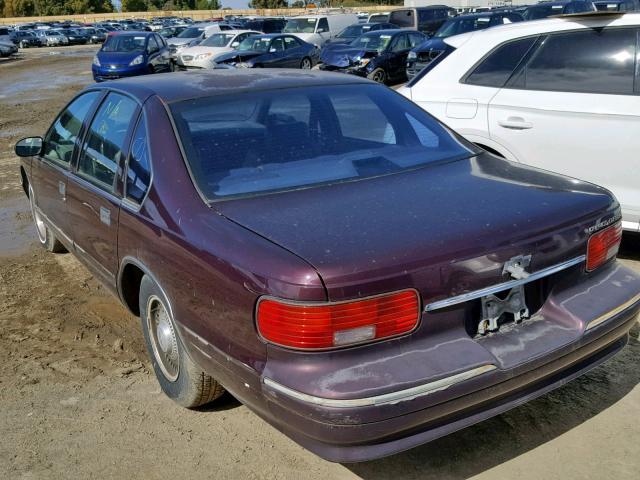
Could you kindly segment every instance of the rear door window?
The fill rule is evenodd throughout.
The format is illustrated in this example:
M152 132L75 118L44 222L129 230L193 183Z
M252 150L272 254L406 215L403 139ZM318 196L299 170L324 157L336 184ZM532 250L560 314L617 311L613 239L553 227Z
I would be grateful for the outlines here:
M109 191L113 189L117 167L123 159L125 142L137 105L133 100L126 96L115 93L110 93L100 106L95 115L90 126L79 158L77 171L79 175L104 189Z
M634 90L634 78L637 34L635 29L589 29L583 31L551 35L545 39L527 64L513 82L512 87L536 90L615 94L632 94Z
M83 94L72 102L58 117L45 137L44 142L44 157L57 163L65 165L69 164L72 158L77 138L85 118L93 105L102 93L94 91Z
M483 59L480 63L465 79L464 83L475 85L502 88L530 49L536 41L536 37L529 37L504 44L496 49Z

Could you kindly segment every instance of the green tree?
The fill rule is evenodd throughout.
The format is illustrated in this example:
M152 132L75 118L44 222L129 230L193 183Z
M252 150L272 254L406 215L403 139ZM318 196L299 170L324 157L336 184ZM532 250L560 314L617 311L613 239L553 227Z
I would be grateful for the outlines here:
M251 0L249 4L249 8L260 9L268 9L287 8L288 6L287 0Z
M146 0L122 0L122 12L138 12L147 11L147 4Z
M219 1L220 0L197 0L196 3L196 9L199 10L219 10L221 9L221 5Z

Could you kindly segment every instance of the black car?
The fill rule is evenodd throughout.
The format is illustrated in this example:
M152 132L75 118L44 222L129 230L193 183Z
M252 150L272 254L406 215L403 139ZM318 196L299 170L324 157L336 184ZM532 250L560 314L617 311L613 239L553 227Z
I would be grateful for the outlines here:
M286 25L287 21L281 18L257 18L259 19L252 20L245 23L243 28L248 30L259 31L270 34L271 33L281 33Z
M499 25L524 21L522 15L518 13L506 10L499 10L481 13L463 15L450 19L443 24L431 38L411 51L408 56L406 66L408 79L412 79L424 68L448 48L443 40L448 37L477 30L480 30Z
M596 11L596 8L592 1L574 0L562 0L560 1L555 1L545 2L530 6L524 11L523 16L524 20L535 20L563 14L569 14L582 13Z
M88 43L93 44L99 43L103 43L106 39L107 31L101 28L85 28L80 31L88 37Z
M235 51L220 55L216 59L217 64L226 64L240 68L293 68L310 69L318 62L318 48L292 35L284 34L263 34L249 37L242 41Z
M339 71L369 78L380 83L403 81L406 77L406 70L405 65L409 51L425 41L428 37L423 33L413 30L382 30L366 33L347 45L339 45L333 48L323 50L320 59L322 63L320 68L324 70Z
M340 44L345 44L350 43L362 35L371 31L394 29L400 28L395 25L388 23L375 23L368 23L354 24L347 27L332 39L328 40L325 44L325 48L327 45Z
M61 31L69 40L69 45L79 45L88 44L90 36L78 29L67 28Z
M432 5L424 7L405 8L392 11L389 16L388 22L396 25L401 28L414 29L429 35L434 34L446 20L457 15L456 9L443 5Z
M9 36L11 40L14 44L20 48L38 47L41 46L40 42L38 38L32 31L24 30L15 30L10 33Z

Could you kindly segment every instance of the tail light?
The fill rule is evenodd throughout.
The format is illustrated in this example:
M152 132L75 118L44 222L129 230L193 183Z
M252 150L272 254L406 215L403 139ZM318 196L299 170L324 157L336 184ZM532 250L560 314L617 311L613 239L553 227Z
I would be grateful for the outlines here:
M622 235L622 227L620 221L618 223L596 233L589 238L587 252L586 271L593 271L610 259L616 256L618 252Z
M257 325L260 335L269 342L283 346L299 349L325 349L362 343L397 336L412 331L418 323L420 316L420 302L417 292L413 290L404 291L352 301L333 303L295 303L268 298L260 299L257 308Z

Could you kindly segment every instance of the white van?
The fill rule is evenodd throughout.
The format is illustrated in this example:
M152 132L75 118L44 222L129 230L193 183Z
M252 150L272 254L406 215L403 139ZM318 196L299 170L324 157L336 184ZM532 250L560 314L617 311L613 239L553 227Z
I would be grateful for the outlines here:
M358 23L358 18L356 14L333 14L331 15L315 15L295 17L289 18L283 32L292 34L309 43L322 47L326 41L333 38L344 29L350 25Z

